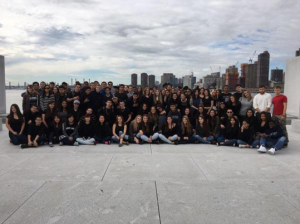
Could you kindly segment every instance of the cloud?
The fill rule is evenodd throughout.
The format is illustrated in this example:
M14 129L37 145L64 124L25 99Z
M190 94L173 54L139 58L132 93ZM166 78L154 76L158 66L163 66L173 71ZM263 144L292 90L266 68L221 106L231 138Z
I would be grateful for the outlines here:
M0 2L0 52L6 56L6 73L8 77L20 77L15 80L25 81L32 76L50 80L54 77L61 80L83 73L95 79L112 79L116 84L120 81L130 83L130 73L140 73L145 72L159 76L166 72L172 72L178 76L187 75L191 69L199 78L210 72L210 65L217 71L221 66L223 73L227 66L248 61L255 50L259 53L268 50L271 55L271 66L284 68L286 58L293 56L295 50L299 48L300 42L299 28L300 24L300 3L296 0L286 0L266 1L254 0L250 2L245 0L238 1L228 0L196 1L192 0L182 1L177 0L171 1L146 0L139 2L131 0L126 1L116 0L109 1L91 0L87 1L29 0L23 1Z

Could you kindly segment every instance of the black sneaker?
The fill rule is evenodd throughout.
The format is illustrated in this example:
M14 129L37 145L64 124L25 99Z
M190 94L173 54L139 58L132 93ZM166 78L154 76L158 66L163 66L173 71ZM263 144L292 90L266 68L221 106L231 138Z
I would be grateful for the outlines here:
M119 147L122 147L123 145L124 144L119 144Z
M20 145L21 149L28 148L30 147L26 144L22 144Z

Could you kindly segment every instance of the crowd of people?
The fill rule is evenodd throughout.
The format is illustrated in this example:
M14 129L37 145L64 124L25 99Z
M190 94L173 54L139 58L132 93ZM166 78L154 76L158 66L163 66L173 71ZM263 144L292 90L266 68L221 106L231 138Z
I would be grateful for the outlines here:
M162 143L173 144L215 144L219 146L238 146L242 148L257 148L258 152L273 154L278 150L288 145L288 134L286 128L287 97L282 94L279 86L274 88L275 96L265 92L265 86L260 86L258 94L252 97L251 92L237 85L235 93L231 94L227 85L223 90L211 90L203 88L192 89L179 87L175 88L168 83L163 84L161 91L155 87L151 88L144 88L124 85L114 86L112 82L95 82L90 83L86 82L82 84L77 82L74 89L70 89L65 82L58 86L54 83L36 82L27 86L27 90L23 94L22 112L17 104L11 105L10 112L6 119L6 125L9 131L9 136L12 144L21 146L21 148L36 147L47 144L52 148L53 144L66 145L89 145L118 143L120 147L124 145L149 143L156 144ZM271 114L272 104L274 109Z

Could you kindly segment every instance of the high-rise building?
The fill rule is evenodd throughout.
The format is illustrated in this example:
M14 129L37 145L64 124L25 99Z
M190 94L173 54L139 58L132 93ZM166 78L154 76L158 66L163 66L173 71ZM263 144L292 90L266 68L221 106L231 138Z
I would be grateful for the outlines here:
M155 75L149 75L149 87L152 88L155 86Z
M206 75L203 79L203 85L205 88L209 88L211 87L215 88L217 85L217 79L220 79L220 72L217 72L213 73L209 74L211 75Z
M195 82L196 84L196 78L193 73L192 71L191 74L192 75L186 75L182 78L183 80L183 87L187 86L188 88L193 89L194 87Z
M239 83L244 89L245 85L246 70L246 68L248 65L248 63L242 63L241 66L241 75L239 79Z
M299 50L296 51L296 57L299 57L300 55L300 47Z
M141 85L143 89L146 87L148 87L148 74L146 73L141 73Z
M258 68L257 75L257 80L256 87L259 87L260 85L264 85L268 86L269 82L269 71L270 55L268 51L264 51L263 53L259 54L258 59L258 63L257 70Z
M239 79L239 74L238 69L234 64L233 66L229 66L226 70L226 77L225 77L226 79L225 84L229 86L229 89L235 89L235 88L238 83Z
M131 85L135 87L137 86L137 74L133 73L132 75L131 73Z
M246 88L256 88L257 86L257 73L258 69L257 71L258 62L257 61L253 64L248 64L246 67L245 85Z
M173 73L163 73L163 75L161 77L161 85L166 84L164 83L169 83L173 86L175 86L175 77Z
M278 82L284 82L284 78L283 71L282 69L272 69L271 72L271 81Z

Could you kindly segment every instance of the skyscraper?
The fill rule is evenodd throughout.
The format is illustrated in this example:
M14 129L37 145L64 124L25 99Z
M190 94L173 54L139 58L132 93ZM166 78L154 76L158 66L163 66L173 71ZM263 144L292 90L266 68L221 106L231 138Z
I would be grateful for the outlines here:
M149 87L152 88L155 86L155 75L149 75Z
M133 73L131 76L131 85L135 87L137 86L137 74Z
M226 70L226 74L225 78L226 78L225 84L229 86L229 89L235 89L235 88L238 83L239 79L239 74L238 69L234 64L233 66L229 66Z
M161 85L166 84L164 83L169 83L173 86L175 86L175 77L173 73L163 73L163 75L161 77Z
M248 65L247 63L243 63L242 65L241 63L241 75L239 79L239 85L240 83L242 87L245 87L245 82L246 72L246 68Z
M281 69L275 69L271 70L271 81L278 82L284 82L283 75L283 70Z
M148 74L146 73L141 73L141 85L143 89L146 87L148 87Z
M257 71L258 62L257 61L253 64L249 64L246 66L246 70L245 73L246 71L245 82L245 87L248 88L256 88L257 86L257 73L258 69Z
M264 51L263 53L259 54L258 58L257 75L257 80L256 87L258 87L261 85L266 85L266 87L269 83L269 71L270 55L268 51Z

